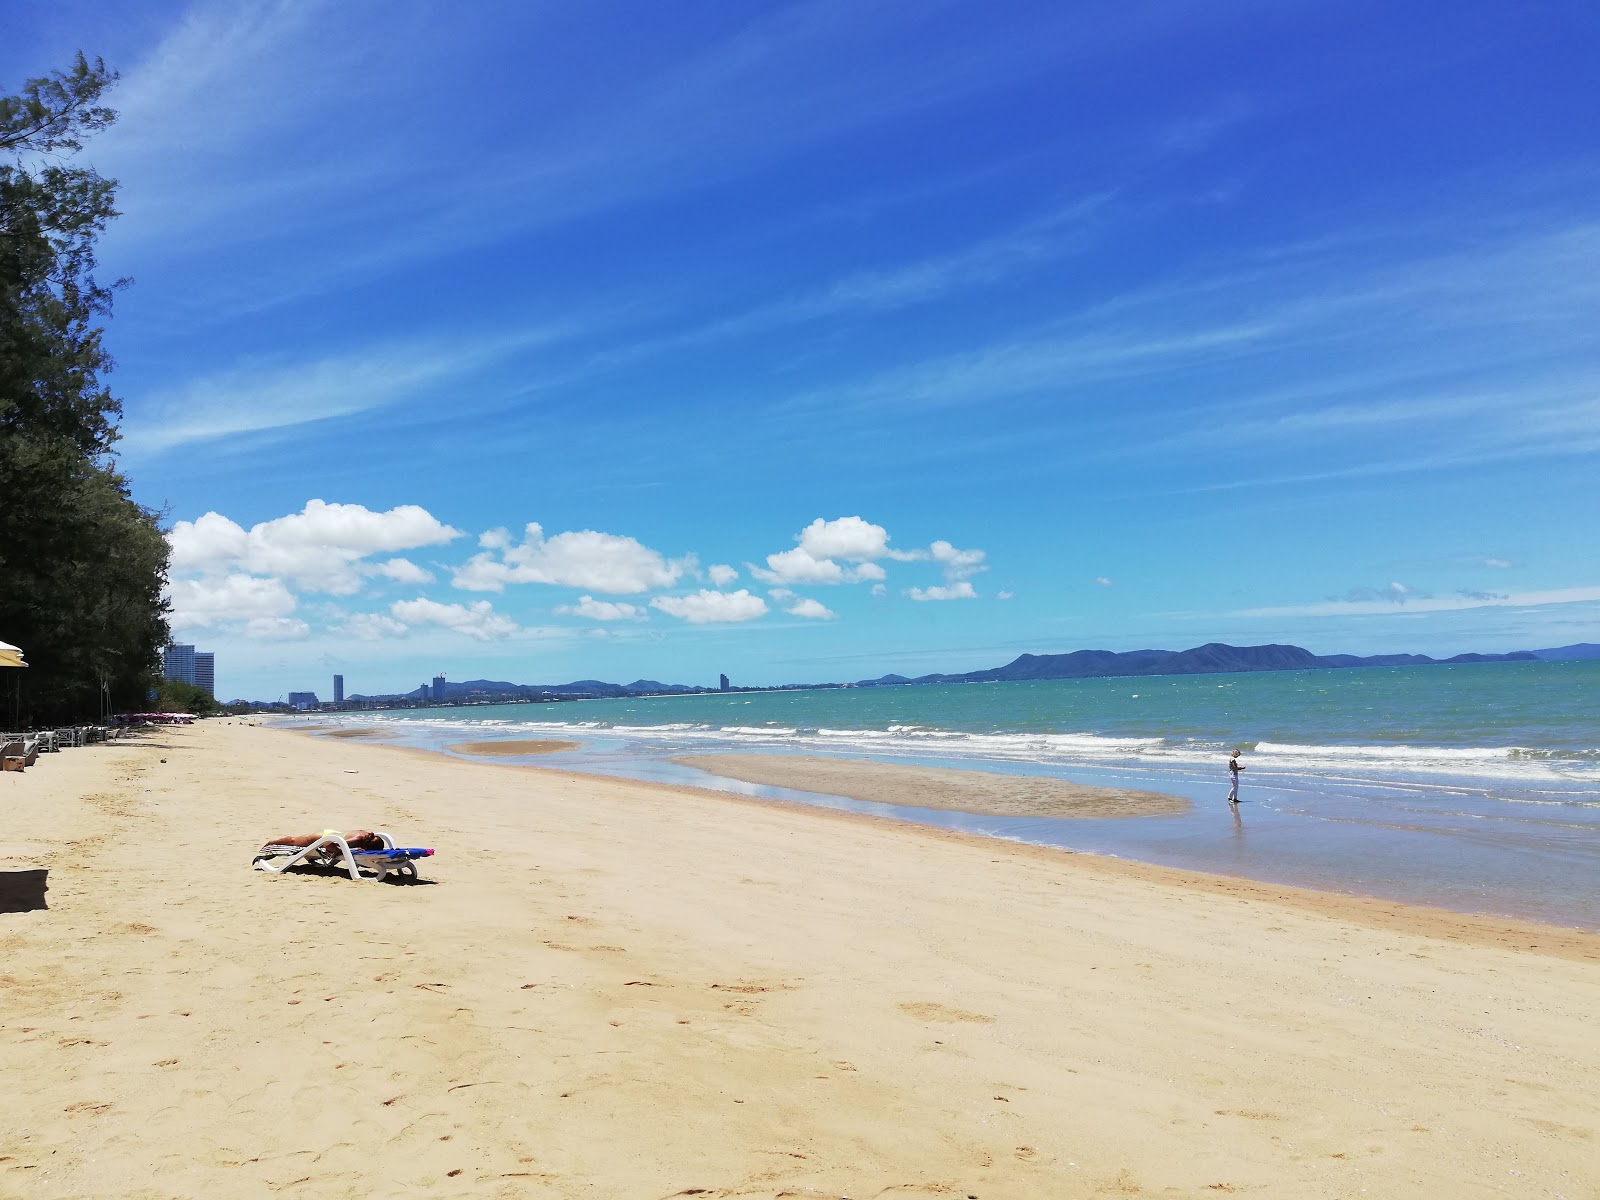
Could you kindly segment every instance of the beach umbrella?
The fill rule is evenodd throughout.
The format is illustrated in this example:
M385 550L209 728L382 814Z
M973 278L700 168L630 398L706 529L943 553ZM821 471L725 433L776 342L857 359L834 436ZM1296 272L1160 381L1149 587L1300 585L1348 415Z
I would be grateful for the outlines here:
M29 665L23 660L23 652L20 648L4 642L0 642L0 667L14 667L25 668Z

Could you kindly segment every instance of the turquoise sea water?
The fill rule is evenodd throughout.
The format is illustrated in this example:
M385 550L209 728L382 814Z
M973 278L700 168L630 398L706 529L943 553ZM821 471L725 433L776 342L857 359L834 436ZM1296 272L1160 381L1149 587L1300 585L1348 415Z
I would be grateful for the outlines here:
M1600 929L1600 662L1543 662L758 693L396 711L346 719L381 727L389 741L437 749L462 740L556 736L580 740L581 750L537 758L537 764L700 785L897 816L975 832L1222 873ZM736 751L850 756L1059 777L1172 792L1192 799L1194 810L1178 817L1085 821L989 817L867 804L721 780L669 762L673 754ZM1237 811L1226 805L1226 754L1237 746L1247 767Z

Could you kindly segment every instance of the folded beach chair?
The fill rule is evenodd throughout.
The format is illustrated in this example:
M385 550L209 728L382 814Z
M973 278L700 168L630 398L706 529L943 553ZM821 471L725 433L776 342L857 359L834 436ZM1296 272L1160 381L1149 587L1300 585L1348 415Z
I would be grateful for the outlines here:
M381 849L352 849L340 833L327 829L319 839L307 846L269 844L257 851L252 864L255 869L273 873L282 873L304 861L327 867L344 867L353 880L380 881L391 873L405 879L418 878L416 860L434 855L433 849L396 847L390 835L382 831L374 831L383 844Z

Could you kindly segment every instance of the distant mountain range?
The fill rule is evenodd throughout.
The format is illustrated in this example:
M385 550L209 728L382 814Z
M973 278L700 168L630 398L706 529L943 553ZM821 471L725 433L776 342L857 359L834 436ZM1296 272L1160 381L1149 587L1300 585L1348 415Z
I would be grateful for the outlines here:
M1461 654L1442 660L1419 654L1357 655L1316 655L1301 647L1277 644L1243 647L1212 643L1182 651L1148 650L1122 652L1083 650L1060 654L1023 654L1004 666L957 674L930 674L912 678L894 673L850 683L792 684L776 688L731 688L735 691L793 690L951 683L1278 671L1501 662L1600 659L1600 644L1589 643L1502 654ZM566 699L715 693L718 689L640 679L626 685L584 679L563 684L524 684L480 679L445 683L446 702L499 699L558 700ZM400 696L350 697L354 700L431 700L428 687Z

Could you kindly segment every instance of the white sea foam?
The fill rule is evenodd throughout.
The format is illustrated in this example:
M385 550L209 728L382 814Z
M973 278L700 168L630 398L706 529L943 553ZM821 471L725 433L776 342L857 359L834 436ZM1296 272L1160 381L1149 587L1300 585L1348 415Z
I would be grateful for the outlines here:
M870 756L1028 762L1057 767L1106 766L1215 770L1233 747L1229 742L1197 738L1115 737L1084 733L1038 732L975 733L898 723L883 729L732 725L686 722L651 725L606 724L594 721L467 721L443 718L379 718L377 722L420 734L458 733L464 725L476 725L502 735L588 736L650 746L655 753L764 749L794 752L859 753ZM1446 747L1400 744L1327 745L1263 742L1247 748L1244 763L1255 770L1257 780L1274 773L1373 781L1410 776L1519 780L1524 783L1600 781L1600 751L1561 752L1512 747Z

